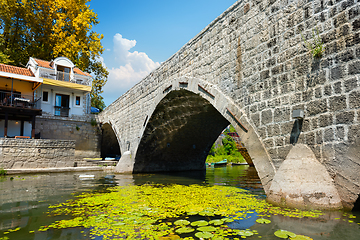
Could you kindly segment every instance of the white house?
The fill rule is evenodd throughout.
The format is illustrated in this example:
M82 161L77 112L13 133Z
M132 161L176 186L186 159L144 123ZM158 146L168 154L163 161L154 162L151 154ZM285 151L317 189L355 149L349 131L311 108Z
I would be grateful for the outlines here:
M74 63L65 57L59 57L51 61L42 60L30 57L27 68L31 70L36 78L42 79L43 83L40 87L42 93L41 100L41 107L43 116L51 116L70 117L74 118L88 114L90 111L91 106L90 95L92 80L92 76L89 74L82 71L74 65Z

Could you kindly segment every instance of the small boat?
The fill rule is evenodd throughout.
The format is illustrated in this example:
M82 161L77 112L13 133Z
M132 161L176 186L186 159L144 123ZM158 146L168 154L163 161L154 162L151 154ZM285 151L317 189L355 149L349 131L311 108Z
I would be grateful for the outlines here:
M214 163L214 167L221 167L226 166L228 162L227 163L227 159L224 159L224 160Z
M117 159L110 157L105 157L105 159L103 160L108 161L115 161Z
M232 166L243 165L248 165L248 163L246 162L244 163L231 163Z
M81 175L79 175L80 180L90 179L94 179L95 177L95 175L83 174Z
M100 161L103 159L101 158L82 158L88 162L96 161Z

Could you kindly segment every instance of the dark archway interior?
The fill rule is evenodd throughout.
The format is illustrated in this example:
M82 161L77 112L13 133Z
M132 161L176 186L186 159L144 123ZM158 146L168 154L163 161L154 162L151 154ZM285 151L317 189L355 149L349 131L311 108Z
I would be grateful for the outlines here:
M102 158L109 157L119 157L121 154L120 147L116 136L110 124L107 123L102 126L102 132L101 151L101 156Z
M199 95L193 93L183 89L170 92L158 105L150 119L147 125L137 151L135 159L134 172L149 172L172 171L199 170L205 168L205 160L212 145L224 128L230 124L210 103Z
M355 203L354 202L354 206L352 210L355 211L360 212L360 194L359 194L357 199Z

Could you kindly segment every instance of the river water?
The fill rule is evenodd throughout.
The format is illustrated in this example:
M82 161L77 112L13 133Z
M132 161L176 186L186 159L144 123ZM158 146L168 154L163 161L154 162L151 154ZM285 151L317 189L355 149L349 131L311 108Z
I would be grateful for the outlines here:
M68 240L77 239L89 239L89 235L83 236L84 229L72 228L57 230L50 229L44 232L38 232L39 227L48 225L56 220L60 220L63 216L50 217L46 214L50 205L61 203L74 198L74 194L93 191L103 191L112 186L139 185L150 183L168 184L199 185L219 185L231 186L248 190L258 198L265 198L265 194L255 169L247 166L229 166L218 168L208 167L206 171L184 173L120 175L107 172L67 173L27 175L8 176L0 178L0 240L6 239L15 240L29 239L40 240L64 239ZM281 239L274 236L274 232L280 229L285 229L314 239L339 240L360 240L360 213L352 212L333 211L324 213L320 218L300 218L286 217L275 214L269 217L271 224L256 224L257 213L255 212L251 218L234 222L228 225L235 229L244 229L255 230L260 234L246 238L250 239L274 239ZM94 238L101 240L102 236Z

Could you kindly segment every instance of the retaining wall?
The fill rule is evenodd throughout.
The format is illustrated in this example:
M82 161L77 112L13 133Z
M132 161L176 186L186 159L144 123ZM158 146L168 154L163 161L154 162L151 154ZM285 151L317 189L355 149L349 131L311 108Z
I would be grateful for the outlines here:
M69 167L73 167L75 162L75 140L58 140L36 139L4 139L0 139L0 168L8 169L35 168Z

